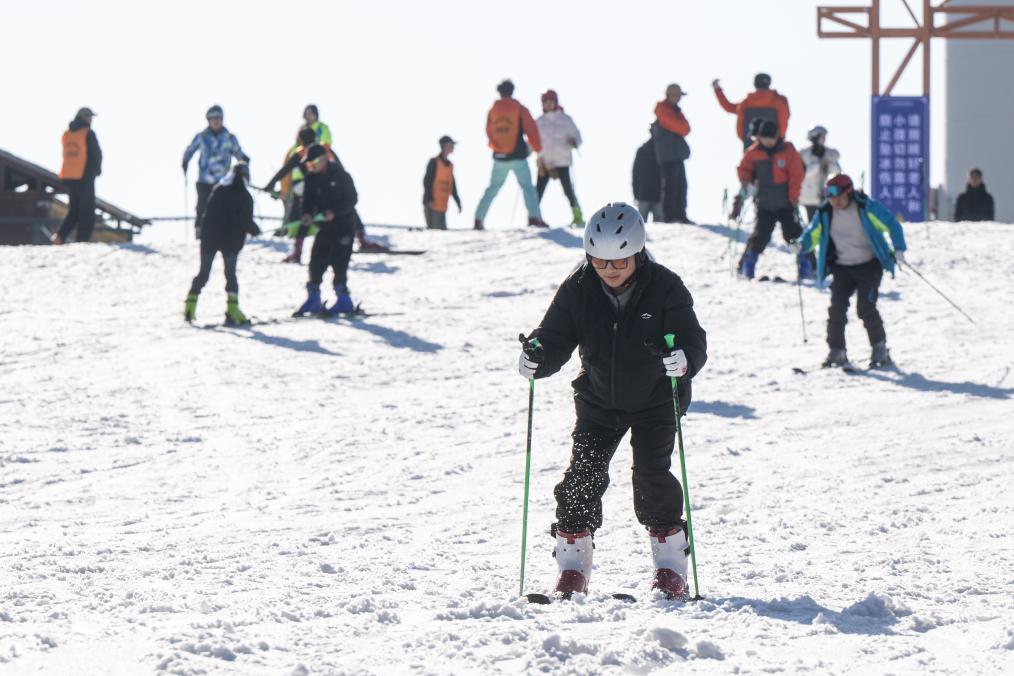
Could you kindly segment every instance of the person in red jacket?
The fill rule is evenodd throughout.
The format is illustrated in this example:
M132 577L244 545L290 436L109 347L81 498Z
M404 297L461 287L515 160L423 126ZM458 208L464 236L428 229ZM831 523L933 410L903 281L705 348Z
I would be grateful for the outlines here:
M689 158L690 150L685 138L690 132L690 125L678 104L685 93L678 84L670 84L666 89L666 98L656 104L655 111L656 119L651 128L656 160L658 163L662 180L662 209L664 223L690 223L687 214L687 183L684 162Z
M744 150L752 144L749 132L749 123L756 118L776 121L780 138L785 138L790 114L788 101L785 96L770 88L771 76L765 73L758 73L754 80L755 90L739 103L732 103L726 96L717 79L713 80L712 85L719 103L725 111L737 115L737 135L743 142Z
M509 173L514 173L520 185L529 217L529 226L548 227L542 220L537 192L534 186L527 158L532 149L541 153L542 147L539 131L535 121L528 109L513 98L514 86L513 81L505 80L498 85L499 100L495 102L488 114L486 128L489 145L493 152L494 164L490 184L480 201L475 213L475 229L483 231L485 216L493 200L503 185Z
M794 242L802 233L802 227L799 221L798 206L804 173L804 166L799 154L793 145L780 137L776 122L765 120L759 127L756 142L747 149L738 167L738 176L741 183L741 191L732 210L737 214L749 186L754 186L757 215L755 227L748 241L739 266L740 274L749 279L754 279L757 260L770 241L776 223L780 223L786 242ZM809 276L809 271L800 269L800 276ZM804 264L805 257L798 260L801 268Z

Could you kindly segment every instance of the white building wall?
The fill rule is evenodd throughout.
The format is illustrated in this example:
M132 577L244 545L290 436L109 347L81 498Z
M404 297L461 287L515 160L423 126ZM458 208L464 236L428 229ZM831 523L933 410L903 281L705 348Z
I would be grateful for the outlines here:
M945 188L951 200L965 189L967 171L974 166L983 170L985 182L995 201L997 221L1014 222L1014 40L982 40L948 39L946 43L946 167ZM1014 5L1014 0L952 0L951 5ZM951 217L950 212L941 215Z

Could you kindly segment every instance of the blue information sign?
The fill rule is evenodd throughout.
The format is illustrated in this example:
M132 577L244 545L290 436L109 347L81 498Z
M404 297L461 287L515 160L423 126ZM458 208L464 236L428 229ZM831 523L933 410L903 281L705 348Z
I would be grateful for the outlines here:
M929 191L929 98L924 97L873 96L872 101L872 197L886 206L895 214L907 221L926 221Z

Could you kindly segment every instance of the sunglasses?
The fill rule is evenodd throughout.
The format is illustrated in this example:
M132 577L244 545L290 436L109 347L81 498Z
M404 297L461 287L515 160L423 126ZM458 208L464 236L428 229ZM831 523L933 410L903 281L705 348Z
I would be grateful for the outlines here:
M606 269L611 264L614 269L619 270L623 270L627 268L631 260L630 257L621 259L609 260L588 256L589 260L595 269Z

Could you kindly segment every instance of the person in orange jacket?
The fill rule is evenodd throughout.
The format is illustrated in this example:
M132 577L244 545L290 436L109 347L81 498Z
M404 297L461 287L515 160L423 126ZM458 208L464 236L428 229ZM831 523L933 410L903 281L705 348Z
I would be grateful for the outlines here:
M780 138L785 138L790 112L787 98L771 88L771 76L765 73L758 73L754 80L755 90L739 103L732 103L726 96L717 79L713 80L712 85L719 103L725 111L737 115L737 135L743 142L744 149L748 148L752 142L749 132L749 124L754 118L776 121Z
M527 158L531 151L529 145L538 153L542 150L541 140L538 128L529 110L513 98L514 86L512 80L505 80L496 87L500 98L492 107L487 116L486 132L493 155L494 163L490 184L480 201L476 210L474 228L483 231L485 217L492 202L505 182L508 173L513 172L520 184L529 218L528 225L536 227L548 227L542 219L538 197L533 183Z
M51 236L52 245L61 245L66 241L71 231L76 230L76 242L86 242L90 240L95 222L95 178L101 174L102 154L97 138L91 127L92 119L96 114L88 107L79 110L62 137L63 161L60 176L67 190L68 198L68 211L59 231Z
M654 111L656 119L651 126L656 160L659 166L662 182L662 205L663 221L667 223L690 223L687 214L687 182L684 161L690 157L690 150L685 138L690 132L690 125L679 106L679 100L686 94L678 84L671 84L666 87L665 99L657 103Z
M454 176L454 167L449 158L455 147L455 141L450 137L445 135L438 140L441 150L439 155L430 159L427 165L423 181L424 193L423 200L425 221L427 229L447 229L446 215L451 197L453 198L460 214L462 207Z
M747 149L737 169L741 190L732 210L737 214L742 205L742 199L750 185L754 185L757 210L757 218L754 230L749 239L739 265L740 274L749 279L754 279L757 260L770 241L776 223L780 223L785 241L792 243L801 235L803 230L799 221L798 206L805 170L800 156L793 144L780 137L776 122L766 120L759 125L756 142ZM804 257L799 259L800 275L804 277L810 275L803 267L809 260Z

